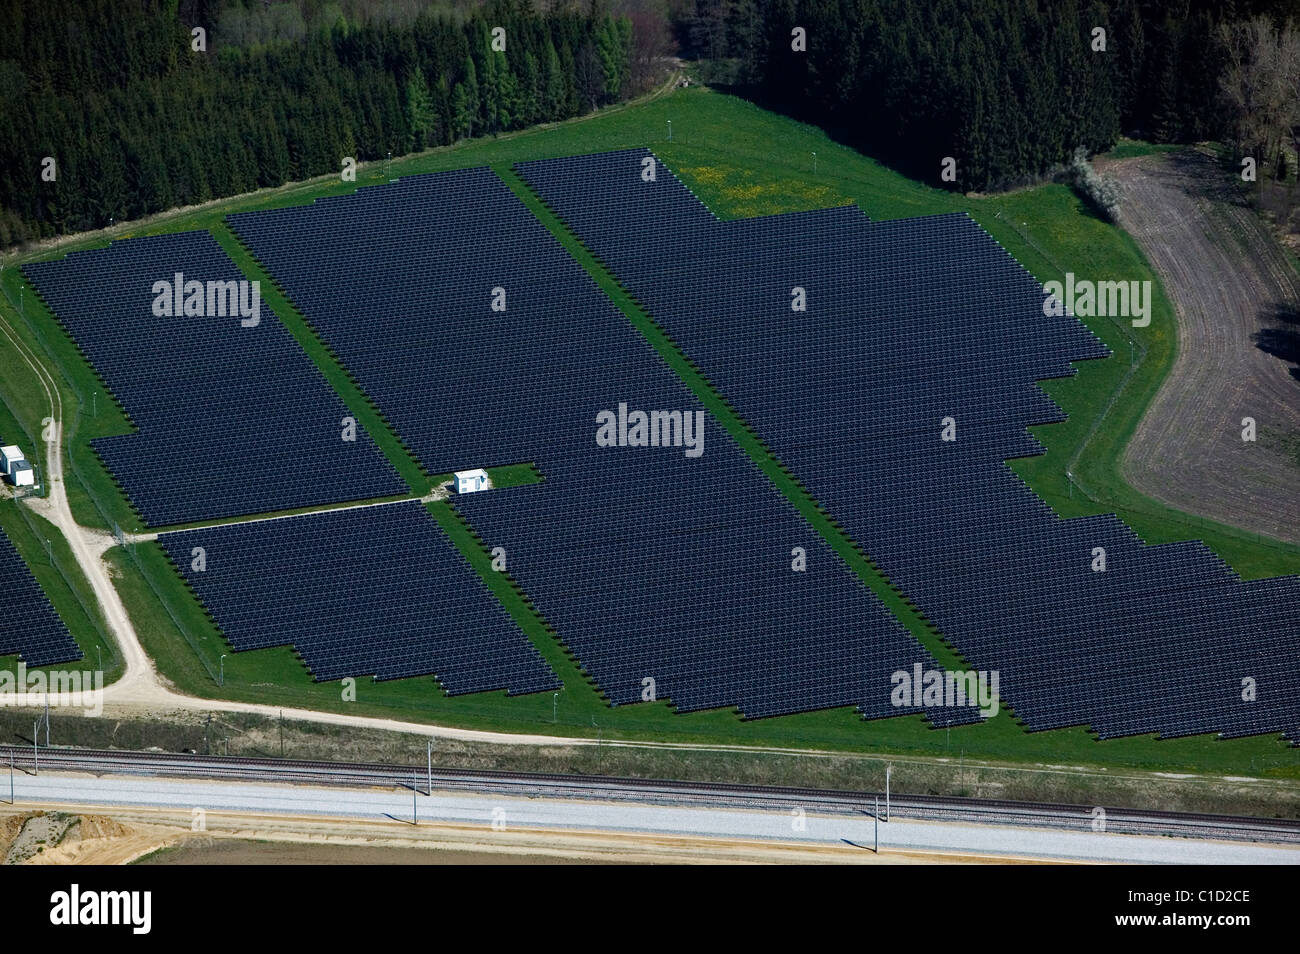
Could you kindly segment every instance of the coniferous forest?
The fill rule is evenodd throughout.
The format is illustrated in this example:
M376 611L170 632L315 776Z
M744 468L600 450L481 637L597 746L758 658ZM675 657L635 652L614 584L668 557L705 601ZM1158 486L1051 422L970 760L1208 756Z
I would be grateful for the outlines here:
M705 79L811 122L920 180L968 191L1011 187L1060 169L1080 150L1103 151L1123 134L1164 143L1218 140L1257 157L1269 174L1286 178L1300 132L1300 0L129 0L0 0L0 248L338 170L343 156L365 161L579 115L646 90L674 45ZM504 29L506 55L491 48L492 29ZM57 181L47 178L47 156L57 162ZM944 158L953 159L950 179L939 176ZM195 50L194 30L203 30L205 49Z
M1078 146L1093 152L1110 147L1122 133L1159 142L1229 141L1277 160L1276 150L1300 130L1300 63L1294 60L1300 4L1297 0L679 0L674 20L682 55L716 65L716 76L769 105L828 128L848 142L922 180L938 184L942 156L956 159L956 177L948 186L969 191L1011 186L1067 163Z
M538 12L527 1L504 0L463 10L442 4L407 5L409 16L353 17L340 4L278 4L271 19L260 1L245 6L225 0L0 0L0 248L38 237L83 230L172 208L339 170L342 157L371 160L580 114L629 96L630 20L607 13L598 1ZM503 28L507 55L491 49L493 28ZM54 181L43 174L48 156L56 160ZM195 28L204 30L205 50L196 50Z

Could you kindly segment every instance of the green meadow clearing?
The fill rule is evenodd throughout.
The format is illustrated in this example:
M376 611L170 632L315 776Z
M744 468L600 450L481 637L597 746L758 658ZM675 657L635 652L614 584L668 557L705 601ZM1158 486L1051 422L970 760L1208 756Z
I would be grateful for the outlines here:
M1062 517L1116 511L1150 543L1199 537L1248 578L1300 572L1300 550L1162 508L1126 487L1116 468L1120 453L1172 361L1176 345L1170 305L1132 239L1100 219L1064 185L1050 184L994 196L961 196L910 180L829 139L823 132L705 87L691 87L562 123L361 167L357 183L317 179L120 226L113 238L197 229L210 230L249 278L262 280L263 295L408 483L412 496L425 496L440 478L426 473L306 322L224 225L226 213L299 204L405 175L484 165L492 167L568 249L780 490L917 638L946 665L962 666L961 658L872 564L868 555L847 538L637 306L509 169L515 161L648 146L721 218L735 218L855 203L874 219L966 211L1041 281L1061 278L1066 270L1096 278L1152 280L1157 292L1150 327L1135 329L1101 317L1088 323L1115 353L1112 359L1083 363L1076 376L1043 384L1071 417L1066 423L1034 429L1048 453L1010 464ZM863 723L850 708L748 722L727 710L677 716L666 702L610 708L570 654L504 574L491 571L487 551L444 500L425 504L564 681L564 691L512 698L498 692L449 699L430 678L380 683L358 679L356 702L344 702L340 683L314 684L290 648L234 654L154 542L118 546L109 555L124 602L160 672L180 690L201 696L491 729L593 737L804 748L1181 772L1202 772L1300 779L1300 752L1273 736L1242 740L1130 738L1099 743L1084 728L1027 734L1007 711L979 726L936 732L918 716ZM4 320L62 374L69 498L83 525L140 532L140 521L88 445L90 437L128 432L129 423L64 333L21 281L17 264L107 243L101 233L40 255L6 259L0 279ZM14 353L0 345L3 398L0 426L35 435L48 409L9 383L25 380ZM36 574L93 659L95 625L75 618L78 573L58 592L63 574ZM499 487L537 478L525 464L493 471ZM42 556L30 540L18 543L35 570ZM0 502L3 527L19 526Z

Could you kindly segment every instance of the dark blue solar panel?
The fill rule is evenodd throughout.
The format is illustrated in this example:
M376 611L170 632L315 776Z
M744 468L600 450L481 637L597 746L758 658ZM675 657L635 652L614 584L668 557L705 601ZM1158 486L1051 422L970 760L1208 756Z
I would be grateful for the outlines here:
M646 150L518 164L519 174L605 263L819 501L975 666L1000 672L1002 693L1031 730L1086 724L1102 735L1284 732L1300 739L1299 578L1244 583L1200 543L1148 547L1114 516L1061 520L1008 470L1003 460L1042 452L1025 427L1064 419L1035 382L1073 373L1072 362L1106 356L1107 350L1073 317L1045 317L1043 288L969 218L954 214L874 224L838 210L727 223L700 213L700 205L661 162L653 183L641 177ZM958 440L940 441L942 418L956 419ZM791 311L791 288L806 290L807 311ZM1092 570L1094 547L1106 548L1107 569ZM1258 686L1255 701L1242 699L1247 680Z
M138 429L136 433L94 439L92 445L147 523L160 526L399 494L407 487L360 427L353 442L343 439L347 409L279 320L263 303L255 327L228 311L226 317L156 317L154 284L182 274L186 281L237 281L244 277L208 232L195 232L114 242L109 248L75 253L61 260L24 266L24 272Z
M430 472L533 461L545 478L540 484L457 497L455 504L487 546L505 548L508 571L614 705L641 701L650 690L684 710L735 706L751 718L833 706L860 705L870 718L919 710L890 705L891 673L936 664L710 418L706 418L703 455L689 458L683 447L598 447L597 415L619 408L695 412L699 404L586 274L493 173L476 169L407 179L302 207L230 216L229 223L276 279ZM929 713L932 723L975 721L974 709ZM807 571L792 571L793 548L806 549ZM492 311L493 288L506 290L506 311Z
M83 654L8 538L0 531L0 656L17 655L29 666L41 666L79 660Z
M561 688L552 670L417 500L162 534L158 540L237 651L292 645L318 681L372 675L381 680L433 674L450 695L501 689L516 694ZM204 570L195 570L194 548L203 548Z

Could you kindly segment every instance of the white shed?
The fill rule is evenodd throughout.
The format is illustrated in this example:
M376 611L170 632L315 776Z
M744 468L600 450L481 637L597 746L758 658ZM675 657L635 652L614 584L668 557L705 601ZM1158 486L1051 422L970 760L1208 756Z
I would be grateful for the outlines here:
M454 472L453 488L457 494L463 494L486 490L491 488L491 482L485 470L480 468L471 470Z
M18 446L14 445L0 446L0 467L3 468L4 476L9 476L13 464L20 460L25 460L25 456Z
M34 471L30 464L24 460L19 460L14 463L10 473L10 478L16 486L34 486Z

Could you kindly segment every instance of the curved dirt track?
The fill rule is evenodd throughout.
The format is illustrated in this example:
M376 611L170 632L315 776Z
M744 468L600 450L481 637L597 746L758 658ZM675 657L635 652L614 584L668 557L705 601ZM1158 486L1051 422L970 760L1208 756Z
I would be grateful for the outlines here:
M1213 160L1191 149L1176 153L1118 161L1105 168L1123 189L1121 223L1136 239L1161 278L1177 314L1177 357L1127 448L1121 467L1128 482L1141 492L1182 510L1283 540L1300 543L1300 369L1265 349L1297 327L1286 323L1284 315L1300 319L1300 278L1270 233ZM1257 440L1252 444L1242 440L1242 418L1257 421Z

